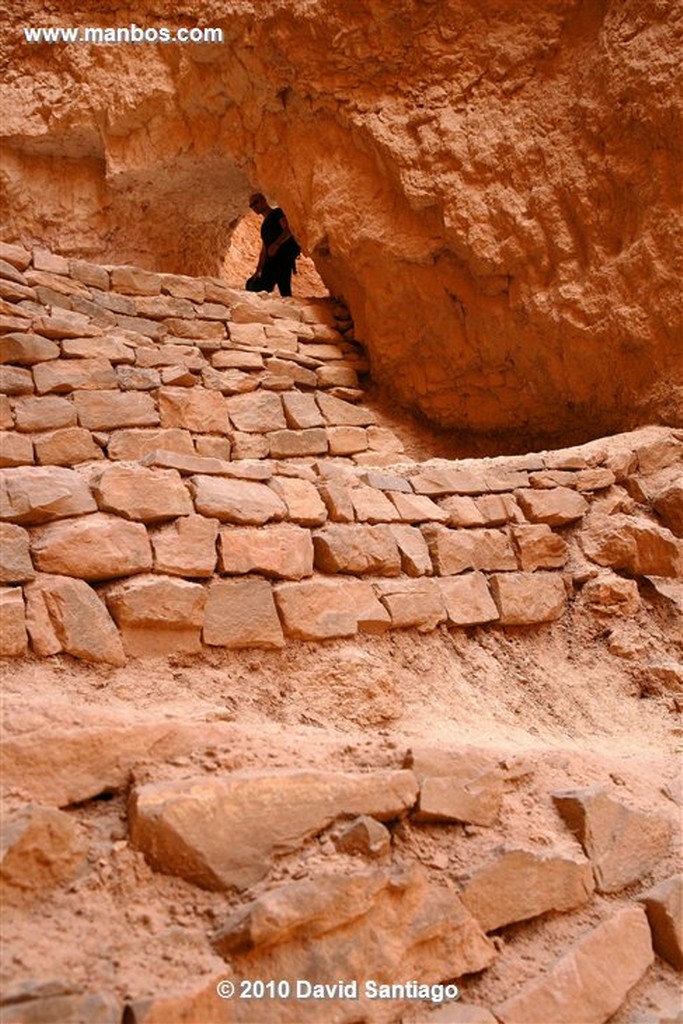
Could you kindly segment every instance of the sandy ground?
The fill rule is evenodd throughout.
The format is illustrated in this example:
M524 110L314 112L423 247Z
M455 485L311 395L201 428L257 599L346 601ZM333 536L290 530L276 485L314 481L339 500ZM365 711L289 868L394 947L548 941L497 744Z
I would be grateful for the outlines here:
M250 767L321 767L356 771L400 765L407 749L426 745L482 747L514 767L499 826L493 829L401 823L394 828L392 858L397 863L418 859L438 884L456 889L463 872L486 857L492 846L505 842L543 851L579 851L547 797L551 791L598 783L630 806L659 812L676 821L681 808L674 802L682 729L670 699L642 699L631 661L610 654L605 622L577 614L551 627L506 632L494 630L440 631L424 637L406 633L313 645L292 644L283 652L217 652L207 657L159 659L115 669L86 666L64 657L3 666L3 718L10 737L45 729L46 740L60 728L138 721L223 722L226 730L224 741L169 760L148 759L133 768L136 780L180 778ZM7 993L31 979L41 987L51 982L68 989L115 992L122 1000L195 988L221 971L222 964L207 939L238 901L236 895L211 893L151 870L127 840L125 788L67 809L88 837L88 866L75 882L51 893L8 896L3 913L3 987ZM677 870L673 855L640 883L614 897L599 897L586 907L502 929L496 940L501 954L485 975L462 980L463 999L492 1005L552 961L577 935L600 920L611 907ZM659 959L613 1019L618 1024L638 1024L674 1010L678 997L676 973ZM276 882L359 865L355 859L335 853L324 833L293 854L277 859L269 876L245 896L250 897ZM666 651L666 625L644 611L640 620L618 628L647 638L649 653ZM427 1009L412 1007L402 1018L406 1023L429 1019ZM19 789L8 794L7 806L18 806L24 795Z

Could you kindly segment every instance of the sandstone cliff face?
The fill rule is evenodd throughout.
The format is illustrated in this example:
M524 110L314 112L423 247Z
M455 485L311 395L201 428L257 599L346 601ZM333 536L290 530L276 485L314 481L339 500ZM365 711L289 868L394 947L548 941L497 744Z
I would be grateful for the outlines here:
M226 0L203 4L200 24L223 27L222 46L27 46L20 32L21 24L112 24L114 16L92 0L72 16L48 14L42 5L26 3L7 18L17 29L3 45L10 60L0 95L4 124L2 189L6 238L26 244L41 241L66 254L140 264L166 271L215 273L251 190L257 184L286 208L298 236L332 292L345 295L370 352L373 374L397 399L447 427L468 431L584 437L655 418L679 423L676 247L680 132L675 41L682 6L674 0L606 0L586 5L577 0L390 2L383 0L248 3ZM162 3L116 17L119 23L197 25L196 5Z

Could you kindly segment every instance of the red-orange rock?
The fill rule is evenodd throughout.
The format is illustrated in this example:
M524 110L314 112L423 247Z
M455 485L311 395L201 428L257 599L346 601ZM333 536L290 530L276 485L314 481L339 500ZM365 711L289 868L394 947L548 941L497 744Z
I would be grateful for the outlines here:
M313 574L313 544L309 530L290 524L282 524L256 528L224 527L220 530L219 553L219 571L230 574L243 574L254 572L270 577L297 580Z
M683 541L673 535L670 531L643 518L618 514L613 516L596 515L591 517L580 537L581 543L587 556L598 564L637 575L649 575L671 577L683 576Z
M103 662L114 665L124 665L125 657L119 634L103 602L83 580L60 576L40 576L26 587L27 605L27 625L32 644L38 654L55 654L60 650L89 662Z
M213 433L226 434L229 430L229 422L226 401L219 392L182 388L162 388L159 392L159 410L161 426L165 428L182 428L200 433Z
M278 395L270 393L256 392L251 394L233 396L226 400L227 408L233 425L239 431L249 433L264 433L273 431L284 430L287 426L283 412L282 401Z
M352 636L359 632L382 633L392 624L389 614L376 596L371 585L360 581L335 580L315 580L282 584L274 588L275 598L286 635L294 639L313 640Z
M58 467L23 467L19 469L0 469L0 519L24 525L33 525L67 517L95 511L97 506L85 481L74 470Z
M566 911L582 905L590 899L594 891L594 885L591 867L589 861L548 854L541 854L515 849L506 850L485 866L476 870L466 884L462 896L463 902L477 919L485 931L492 931L511 923L532 918L549 911ZM444 780L433 780L440 783Z
M74 398L80 425L91 430L110 430L127 427L159 426L159 417L153 399L149 394L137 392L99 391L77 391Z
M5 523L0 523L0 583L17 583L29 580L35 576L29 551L29 536L27 531L16 525Z
M231 648L276 648L284 645L284 639L270 584L257 579L234 581L216 581L210 585L205 611L203 639L206 644Z
M625 579L613 573L605 573L587 581L582 590L582 597L589 606L599 612L607 614L635 615L641 607L641 601L637 584L635 580Z
M651 870L669 851L672 835L672 831L667 819L659 815L634 810L611 798L604 791L595 787L590 789L553 793L553 800L560 814L569 828L577 835L594 868L597 887L600 892L617 892Z
M109 360L100 358L90 359L56 359L47 363L42 363L34 367L33 374L38 394L59 393L68 393L78 390L97 391L117 388L116 374Z
M416 628L422 632L430 631L446 619L446 612L440 591L435 581L430 579L418 580L414 579L382 584L377 586L377 592L390 615L392 628Z
M195 452L191 435L188 430L169 428L171 429L127 429L115 430L111 433L107 448L109 459L115 461L133 461L143 458L159 449L189 456L194 456Z
M55 808L34 805L28 805L18 812L4 817L3 825L2 856L0 863L0 881L6 885L23 890L41 892L73 880L77 876L84 864L87 847L78 825L68 814Z
M7 468L34 464L34 451L31 439L23 435L8 431L1 431L0 436L0 467Z
M319 427L305 430L284 430L268 433L267 438L269 442L271 457L276 459L285 458L301 458L315 455L326 454L329 446L327 432Z
M402 572L411 577L416 577L433 574L433 568L427 544L420 530L415 527L397 524L390 524L389 529L397 545L400 555Z
M360 775L329 772L299 771L203 778L143 785L135 791L131 804L131 840L157 869L178 875L207 889L246 888L266 875L272 853L292 849L339 817L364 813L385 821L395 818L414 804L418 787L412 771L399 770ZM213 828L206 829L207 813Z
M565 610L567 599L566 590L561 575L547 573L520 573L496 574L491 577L491 590L499 610L501 625L525 625L552 621L560 617Z
M31 545L35 566L42 571L94 581L110 579L150 570L152 566L152 554L147 531L142 523L130 522L102 513L54 523L47 526L33 540Z
M540 975L524 985L519 992L494 1007L495 1016L504 1024L547 1024L551 1021L571 1024L603 1024L618 1010L629 991L640 979L654 959L647 920L641 907L627 906L616 911L599 925L579 938L566 953Z
M683 971L683 875L679 874L661 882L638 897L645 909L652 933L654 950L664 959L679 971Z
M532 523L545 523L552 526L557 526L569 523L581 518L589 508L588 503L584 497L572 489L563 487L556 487L549 490L516 490L515 496L524 513Z
M66 427L55 431L35 437L34 442L36 458L37 462L42 465L73 466L83 462L103 459L102 449L95 443L90 432L82 427Z
M481 624L498 620L499 612L489 590L486 578L481 572L471 572L457 578L437 580L438 585L447 614L448 626L463 626Z
M284 502L287 508L287 518L291 521L304 526L318 526L323 524L327 518L327 511L318 491L314 484L307 480L278 476L272 480L270 486Z
M23 656L27 649L27 639L24 601L21 587L0 587L0 656Z
M413 816L416 821L444 822L457 821L489 826L495 824L499 815L503 790L501 772L493 771L478 772L472 768L458 775L427 777L422 779L418 807ZM474 912L485 930L489 930L480 914ZM589 870L589 876L592 886L592 877Z
M44 361L57 359L60 354L60 348L56 343L40 336L27 333L10 333L0 336L0 363L11 363L26 366L30 366Z
M536 525L514 525L511 530L513 542L518 555L520 568L526 572L532 572L538 568L545 569L560 568L565 565L569 552L568 546L565 540L553 531L546 523Z
M215 518L223 522L251 525L261 525L270 520L280 520L286 516L286 506L273 489L262 483L199 475L191 478L191 486L197 511L204 515Z
M314 534L315 560L316 568L329 573L343 572L357 575L398 576L401 570L401 561L396 543L388 526L343 525L329 524Z
M114 513L126 519L150 523L155 523L192 513L193 507L189 492L184 485L178 472L174 470L150 469L140 466L114 466L106 468L93 482L93 493L101 511Z
M107 606L119 629L125 651L128 655L140 657L178 652L198 652L201 648L201 632L207 593L202 585L179 579L154 575L141 575L114 585L106 590Z
M218 521L193 514L180 517L173 522L150 533L150 538L154 552L154 572L193 578L211 577L215 569L217 560L216 542L219 528Z

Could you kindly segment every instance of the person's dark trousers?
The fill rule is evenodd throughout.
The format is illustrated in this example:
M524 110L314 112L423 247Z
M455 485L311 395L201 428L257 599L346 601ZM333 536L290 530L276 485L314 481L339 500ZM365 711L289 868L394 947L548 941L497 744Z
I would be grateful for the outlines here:
M271 293L276 285L283 297L291 296L291 280L293 265L292 259L288 256L279 260L277 256L266 260L260 278L260 288Z

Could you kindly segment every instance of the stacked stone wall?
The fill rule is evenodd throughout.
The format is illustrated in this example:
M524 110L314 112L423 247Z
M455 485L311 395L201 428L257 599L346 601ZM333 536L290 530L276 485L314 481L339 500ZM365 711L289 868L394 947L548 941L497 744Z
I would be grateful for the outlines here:
M681 434L655 428L577 448L505 458L417 463L405 456L400 440L363 401L362 378L368 368L348 313L340 303L276 298L235 291L220 281L151 273L132 267L105 267L5 245L0 253L0 653L7 656L69 654L90 661L122 664L128 656L201 651L202 647L280 647L290 640L314 641L401 629L531 626L559 619L576 599L610 610L638 608L638 578L674 578L683 572Z

